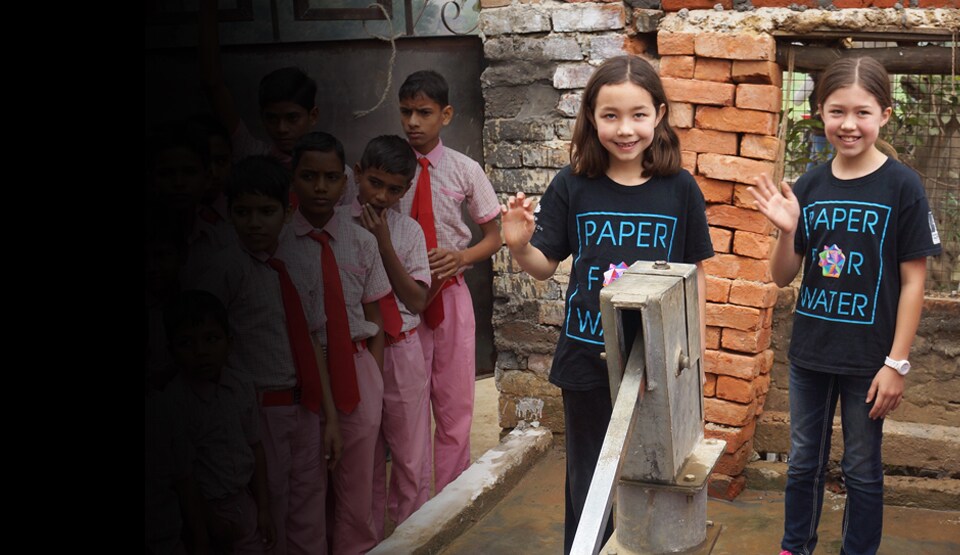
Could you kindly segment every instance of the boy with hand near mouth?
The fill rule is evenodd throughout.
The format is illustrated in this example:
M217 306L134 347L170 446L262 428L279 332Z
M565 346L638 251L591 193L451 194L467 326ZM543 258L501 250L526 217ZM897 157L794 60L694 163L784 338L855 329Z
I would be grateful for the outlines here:
M367 145L360 161L355 167L359 192L352 200L351 214L355 222L371 232L377 240L379 251L394 293L380 301L385 330L383 418L375 463L373 512L379 539L383 539L383 518L385 505L389 506L389 517L398 525L427 501L429 484L423 484L423 466L429 463L429 380L417 327L421 321L419 315L426 306L428 286L431 280L424 234L416 221L394 209L409 188L417 166L416 158L408 143L398 136L385 135L372 139ZM391 483L387 500L385 450L387 446L390 450L392 460Z

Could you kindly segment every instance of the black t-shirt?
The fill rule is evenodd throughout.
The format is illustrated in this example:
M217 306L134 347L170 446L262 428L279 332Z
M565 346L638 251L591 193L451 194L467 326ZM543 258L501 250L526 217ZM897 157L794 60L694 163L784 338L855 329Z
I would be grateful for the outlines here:
M879 169L863 177L844 181L833 176L830 163L817 166L799 179L794 187L801 209L794 250L804 256L802 284L799 291L789 356L793 363L805 369L851 375L873 375L882 367L893 343L900 290L899 264L904 261L941 253L940 242L921 182L915 172L897 161L889 158Z
M536 227L531 243L550 259L563 260L570 255L574 257L565 301L565 315L550 374L550 383L571 390L587 390L605 386L608 382L606 364L600 357L603 348L603 335L599 307L599 292L610 264L631 264L638 260L694 263L713 256L713 251L706 219L704 198L692 176L685 169L672 176L653 177L640 186L623 186L604 176L595 179L575 176L568 165L560 171L542 197L535 211Z

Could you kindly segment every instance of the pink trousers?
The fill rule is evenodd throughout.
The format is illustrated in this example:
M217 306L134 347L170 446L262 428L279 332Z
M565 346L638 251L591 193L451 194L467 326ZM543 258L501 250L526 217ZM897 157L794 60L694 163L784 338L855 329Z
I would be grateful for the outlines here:
M374 458L380 430L383 399L383 382L381 371L371 353L364 349L354 355L360 398L360 403L349 415L339 411L338 416L343 444L342 458L334 469L332 487L335 498L332 529L333 553L340 555L351 555L363 553L373 548L378 542L372 510Z
M390 518L399 525L429 499L429 488L421 486L424 465L429 465L430 428L429 413L429 381L418 332L386 347L384 359L384 374L383 415L380 438L375 458L373 510L378 540L383 541L385 504L389 504ZM392 463L389 497L387 501L385 454L388 446L390 450Z
M260 407L261 437L266 459L271 512L278 537L272 554L327 554L325 514L325 500L327 485L327 472L326 461L322 455L323 438L320 417L300 405Z
M442 291L444 303L444 321L436 328L431 330L425 323L421 323L418 330L430 379L430 398L436 427L433 449L435 489L438 493L468 467L470 462L470 433L473 411L476 367L475 358L475 322L472 300L468 287L460 274L457 284ZM429 491L430 463L425 465L424 473L426 486Z

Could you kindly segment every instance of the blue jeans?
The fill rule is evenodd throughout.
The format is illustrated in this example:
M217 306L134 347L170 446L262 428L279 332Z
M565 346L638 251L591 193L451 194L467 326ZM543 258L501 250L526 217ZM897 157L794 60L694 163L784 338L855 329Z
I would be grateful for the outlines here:
M842 526L842 555L875 555L881 541L883 508L883 469L881 459L881 448L883 419L871 420L868 415L873 405L864 402L874 376L849 376L807 370L790 365L790 388L791 448L785 497L785 513L784 534L780 548L796 555L813 553L817 543L817 530L823 502L825 472L829 458L832 423L839 398L845 451L841 463L847 494Z

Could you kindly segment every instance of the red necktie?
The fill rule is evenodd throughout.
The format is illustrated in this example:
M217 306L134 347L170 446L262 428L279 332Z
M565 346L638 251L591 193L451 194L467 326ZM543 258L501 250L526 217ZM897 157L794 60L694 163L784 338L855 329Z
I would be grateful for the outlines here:
M269 258L266 263L272 268L278 272L285 315L287 331L296 369L297 383L301 390L301 403L310 411L319 414L322 402L322 385L320 379L315 350L311 341L307 322L298 292L283 262L275 258Z
M420 224L424 234L428 251L438 247L432 201L432 197L428 158L422 156L418 161L422 169L417 181L417 186L412 205L411 216ZM444 319L444 312L442 294L440 292L427 307L424 312L424 320L431 329L437 328Z
M308 235L321 244L321 268L323 279L325 312L327 321L327 352L331 386L334 402L338 410L350 414L360 402L360 398L353 355L353 344L350 333L349 323L337 261L329 243L330 235L324 231L312 230Z
M378 301L384 325L384 331L391 337L395 339L401 334L403 324L401 315L393 292L392 291Z

